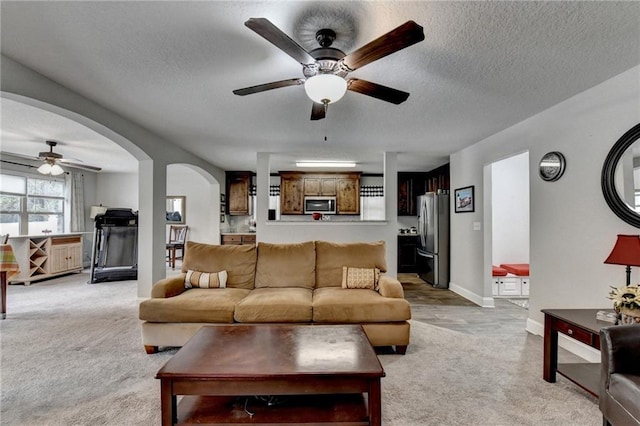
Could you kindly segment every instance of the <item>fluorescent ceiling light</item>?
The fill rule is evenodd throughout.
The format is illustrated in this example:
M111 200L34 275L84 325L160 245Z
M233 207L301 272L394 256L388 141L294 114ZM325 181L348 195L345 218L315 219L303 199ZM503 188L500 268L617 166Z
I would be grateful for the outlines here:
M335 167L342 168L355 167L357 162L352 161L296 161L296 167Z

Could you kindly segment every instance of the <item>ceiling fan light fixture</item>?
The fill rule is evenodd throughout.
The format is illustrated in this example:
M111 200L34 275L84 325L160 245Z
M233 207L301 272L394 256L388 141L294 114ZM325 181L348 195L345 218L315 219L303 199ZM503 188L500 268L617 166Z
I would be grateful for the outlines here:
M57 164L53 164L51 167L51 175L56 176L64 173L64 169L60 166Z
M64 173L64 169L60 166L54 162L50 161L47 161L39 167L38 167L37 171L42 174L56 176Z
M320 104L328 104L336 102L343 97L347 90L347 83L345 79L339 76L332 74L319 74L314 76L307 78L304 85L305 91L308 97L313 101Z
M38 167L37 171L42 174L48 175L51 174L52 167L51 164L47 163L45 163Z

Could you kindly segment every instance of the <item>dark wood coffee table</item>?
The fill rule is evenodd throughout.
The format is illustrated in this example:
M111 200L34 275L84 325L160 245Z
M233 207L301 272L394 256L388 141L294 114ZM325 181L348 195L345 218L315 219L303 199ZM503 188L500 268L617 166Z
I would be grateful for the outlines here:
M283 424L324 424L381 425L381 379L385 374L377 356L360 325L231 325L203 327L155 375L161 382L162 424ZM256 396L276 396L284 402L269 407L256 405ZM177 405L177 395L185 395Z

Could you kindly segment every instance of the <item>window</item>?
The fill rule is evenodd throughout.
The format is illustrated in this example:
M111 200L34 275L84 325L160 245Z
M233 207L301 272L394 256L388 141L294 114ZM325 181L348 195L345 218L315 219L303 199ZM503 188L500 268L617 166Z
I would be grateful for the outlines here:
M64 233L64 225L65 185L64 180L50 179L44 179L4 174L0 174L0 234L21 235L30 235L41 234L47 231L54 233Z

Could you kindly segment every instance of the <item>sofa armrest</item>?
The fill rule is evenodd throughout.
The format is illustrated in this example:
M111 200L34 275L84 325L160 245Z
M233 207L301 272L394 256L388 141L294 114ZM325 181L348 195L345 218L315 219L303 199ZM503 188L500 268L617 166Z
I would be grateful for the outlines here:
M640 325L636 324L629 324L606 327L601 329L601 354L603 365L608 373L622 373L640 375Z
M183 273L177 276L174 276L163 279L155 283L152 288L151 295L152 298L166 298L173 297L177 295L182 293L185 289L184 283L186 274Z
M401 283L397 280L391 277L385 275L381 275L379 279L378 286L378 293L384 297L399 298L404 298L404 292Z

